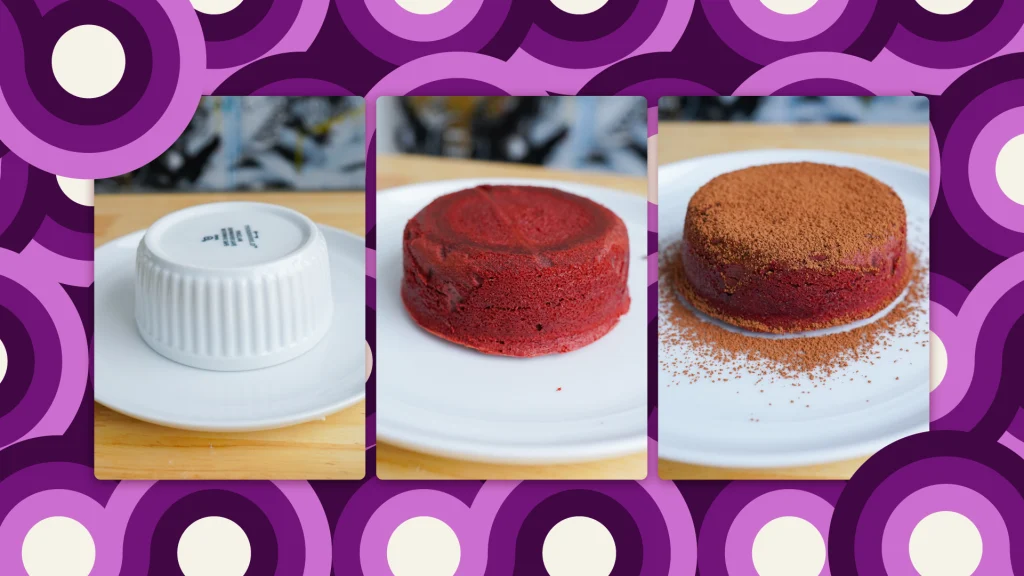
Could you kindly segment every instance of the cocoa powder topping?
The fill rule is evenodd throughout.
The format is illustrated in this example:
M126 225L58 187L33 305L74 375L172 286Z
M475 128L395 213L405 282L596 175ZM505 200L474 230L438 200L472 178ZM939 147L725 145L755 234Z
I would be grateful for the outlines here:
M849 263L858 256L867 255L893 237L904 234L906 215L902 202L890 187L859 170L817 163L801 162L754 166L717 176L697 191L690 201L685 226L687 237L726 261L743 261L759 266L802 267L830 267Z

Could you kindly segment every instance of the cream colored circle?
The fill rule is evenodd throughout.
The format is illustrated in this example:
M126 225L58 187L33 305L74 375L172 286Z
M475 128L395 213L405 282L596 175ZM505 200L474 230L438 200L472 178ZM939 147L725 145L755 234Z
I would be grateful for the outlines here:
M200 519L194 522L183 532L177 547L177 557L180 569L185 576L243 576L248 569L251 559L251 545L243 529L230 519L212 516Z
M461 558L461 548L457 535L446 523L439 519L427 516L421 516L407 519L394 530L389 539L386 552L388 564L394 576L453 576L458 568Z
M235 9L241 4L243 0L191 0L194 9L199 12L211 15L218 15L227 13Z
M569 14L580 15L588 14L596 11L606 4L609 0L550 0L554 5L561 10Z
M948 358L946 349L941 339L935 333L930 331L930 390L933 391L940 385L947 371L948 365Z
M917 0L917 3L925 9L933 13L941 15L947 15L956 13L961 11L971 4L974 0Z
M909 554L914 568L923 576L971 576L980 564L983 552L983 543L980 533L974 523L966 517L958 513L950 511L941 511L932 514L921 520L914 529L909 539Z
M8 366L8 357L6 349L2 341L0 341L0 381L1 383L6 373Z
M367 381L372 372L373 364L373 355L371 350L367 342L365 342L365 378Z
M774 12L785 15L795 15L806 11L816 4L818 0L760 0L764 5Z
M395 0L399 6L411 13L422 15L434 14L446 8L451 4L453 0Z
M1024 133L1013 138L1005 144L998 154L996 161L996 180L1003 193L1015 203L1024 205Z
M96 551L94 540L88 530L79 522L68 517L57 516L44 519L34 525L26 535L22 545L22 561L28 576L86 576L90 574L95 563Z
M68 198L77 203L84 206L94 206L94 180L88 179L79 179L60 176L56 176L59 187Z
M107 29L94 25L82 25L70 29L61 36L54 47L51 59L51 67L58 84L67 92L77 97L85 99L98 98L112 91L122 79L125 69L125 53L123 47L117 37Z
M542 561L550 576L608 576L614 567L616 556L616 547L614 538L606 527L598 521L588 517L578 516L564 519L552 527L545 538L542 549Z
M752 557L755 568L760 576L817 576L823 568L826 560L826 547L822 535L814 525L802 518L791 516L775 518L764 525L755 537L752 548Z

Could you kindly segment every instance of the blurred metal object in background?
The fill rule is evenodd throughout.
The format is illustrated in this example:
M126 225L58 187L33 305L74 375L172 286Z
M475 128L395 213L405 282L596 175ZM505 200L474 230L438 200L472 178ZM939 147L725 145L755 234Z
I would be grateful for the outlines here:
M559 169L605 171L644 176L647 169L647 106L643 97L537 96L532 97L390 97L378 99L377 150L379 154L415 154L541 165Z
M196 113L184 132L168 150L154 161L128 174L96 182L96 193L276 190L363 190L365 186L365 107L363 99L358 97L215 97L203 97Z

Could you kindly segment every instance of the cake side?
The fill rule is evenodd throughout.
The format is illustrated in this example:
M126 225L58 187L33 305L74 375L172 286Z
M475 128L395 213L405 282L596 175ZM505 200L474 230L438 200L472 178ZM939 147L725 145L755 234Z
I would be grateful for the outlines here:
M586 199L549 188L510 186L483 186L439 197L407 223L403 240L403 301L412 318L423 328L440 337L487 353L514 356L530 356L571 351L593 342L611 330L630 305L627 283L629 256L628 236L623 222L606 208Z
M811 163L793 163L752 167L719 176L700 189L688 205L681 254L683 273L676 289L699 311L751 331L782 333L826 328L868 318L883 309L902 293L909 279L905 209L891 188L858 170Z

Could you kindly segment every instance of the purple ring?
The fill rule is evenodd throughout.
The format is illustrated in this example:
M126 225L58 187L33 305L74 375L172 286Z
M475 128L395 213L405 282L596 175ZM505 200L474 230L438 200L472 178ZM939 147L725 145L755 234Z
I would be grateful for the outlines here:
M936 512L945 511L959 513L972 521L982 536L984 552L975 573L982 574L1012 573L1009 546L1009 534L998 509L986 498L970 488L955 484L937 484L922 488L908 496L892 510L881 537L883 562L889 574L912 574L916 571L909 554L908 544L913 531L924 518Z
M968 161L970 188L978 205L991 220L1004 228L1018 232L1024 232L1024 206L1013 201L1005 194L996 178L996 160L1003 147L1012 139L1024 134L1024 105L1000 113L985 125L977 136L972 147Z
M758 533L769 521L786 516L794 516L805 520L815 527L823 539L823 544L826 548L826 559L819 576L831 576L827 554L829 527L833 510L832 505L819 496L802 490L786 489L778 489L764 494L749 502L735 517L725 539L725 561L730 576L758 576L758 572L753 562L752 547Z
M832 53L844 51L860 38L875 14L878 0L865 0L848 3L846 8L827 29L810 38L804 40L781 42L762 35L748 27L735 11L732 3L724 0L701 0L708 22L721 40L746 59L761 64L767 64L795 54Z
M134 128L142 132L137 138L125 143L112 143L109 135L91 132L96 137L83 141L81 133L73 138L79 145L90 145L91 152L73 152L54 142L65 139L70 135L54 128L61 128L45 110L40 110L33 97L27 104L35 109L25 118L12 111L11 93L5 82L4 92L0 93L0 124L5 125L4 142L29 163L46 171L76 178L100 178L121 174L144 165L162 153L181 133L191 119L201 96L201 73L205 60L200 26L191 5L173 0L160 0L164 18L170 19L178 43L180 66L175 90L159 119ZM6 29L17 31L3 35L9 49L8 61L20 66L22 49L18 30L5 7L0 4L0 20ZM106 140L113 147L96 149L95 141ZM40 130L37 125L41 121L51 123L51 130ZM136 107L143 115L147 114L145 107ZM132 114L126 114L119 120L123 121ZM139 4L128 2L137 10Z
M400 6L397 1L362 0L373 18L390 33L398 37L417 42L433 42L452 36L469 25L481 9L484 0L452 0L450 4L438 12L427 14L417 14L409 11Z
M760 0L729 0L736 15L750 30L766 38L781 42L794 42L807 40L826 31L840 18L847 7L849 0L817 0L808 10L795 14L781 14L770 9Z
M902 25L897 25L885 47L902 59L927 67L939 69L960 68L977 63L994 55L1016 35L1024 24L1024 3L1010 0L1006 0L991 21L974 35L958 40L933 40L916 35Z

